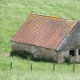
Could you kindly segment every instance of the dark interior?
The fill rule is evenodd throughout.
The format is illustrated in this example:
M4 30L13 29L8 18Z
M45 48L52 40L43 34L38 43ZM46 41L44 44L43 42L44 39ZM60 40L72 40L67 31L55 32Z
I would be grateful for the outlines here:
M75 56L74 54L74 50L70 50L69 53L70 55Z
M80 54L80 48L79 50L79 56Z

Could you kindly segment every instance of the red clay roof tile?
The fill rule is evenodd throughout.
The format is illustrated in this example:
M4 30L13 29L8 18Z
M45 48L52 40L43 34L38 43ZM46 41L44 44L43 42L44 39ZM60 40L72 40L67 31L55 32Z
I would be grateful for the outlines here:
M55 49L56 50L62 42L67 35L71 32L75 25L77 21L75 21L67 19L58 18L56 17L46 16L34 14L30 14L28 18L23 25L19 30L15 36L13 37L12 41L14 41L28 44L32 44L37 46L41 46L47 48Z

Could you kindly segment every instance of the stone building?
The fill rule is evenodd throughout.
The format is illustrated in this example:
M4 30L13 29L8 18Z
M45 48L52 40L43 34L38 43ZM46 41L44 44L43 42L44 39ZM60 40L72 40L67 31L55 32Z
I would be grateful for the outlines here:
M69 54L73 56L72 59L72 61L76 61L78 62L80 61L79 57L80 51L79 46L80 48L80 22L75 20L75 21L73 20L60 18L48 16L34 14L30 14L27 19L19 30L12 39L11 41L12 43L12 50L25 50L29 52L35 56L33 57L39 58L43 57L48 58L53 58L59 63L65 62L64 61L64 56L69 56Z

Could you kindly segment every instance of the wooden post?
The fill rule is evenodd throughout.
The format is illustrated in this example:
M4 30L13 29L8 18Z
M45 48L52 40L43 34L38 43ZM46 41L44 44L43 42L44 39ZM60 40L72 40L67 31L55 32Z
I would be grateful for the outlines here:
M55 63L54 61L53 68L53 72L55 69Z
M12 61L10 64L10 72L12 69Z
M75 72L75 63L73 63L73 72Z
M79 56L78 58L79 55L79 51L78 53L79 49L76 49L76 62L79 62Z
M31 69L30 67L32 73L32 63L31 65Z

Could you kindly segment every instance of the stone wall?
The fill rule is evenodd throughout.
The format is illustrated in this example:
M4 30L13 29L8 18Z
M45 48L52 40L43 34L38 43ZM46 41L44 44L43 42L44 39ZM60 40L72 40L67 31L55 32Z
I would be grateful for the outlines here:
M61 44L58 49L58 51L67 50L75 49L76 48L80 48L80 22L77 22L77 23L74 28L66 37Z
M54 50L52 49L41 47L28 44L19 43L15 42L12 42L12 50L24 50L29 52L34 55L35 58L43 58L41 57L50 58L54 58L54 60L55 60L59 63L65 62L64 61L64 56L68 56L69 55L69 51L66 51L58 53Z

